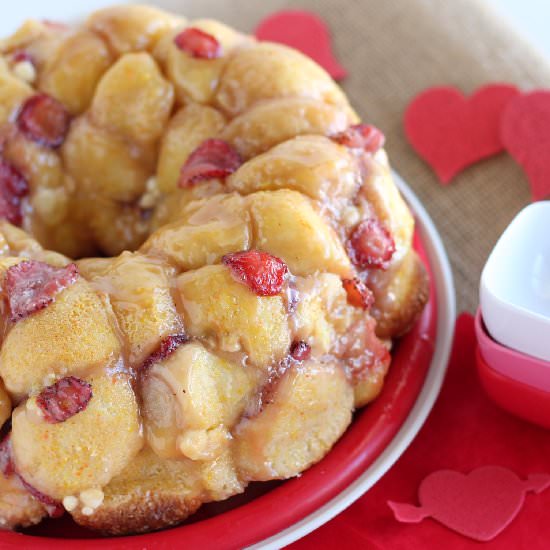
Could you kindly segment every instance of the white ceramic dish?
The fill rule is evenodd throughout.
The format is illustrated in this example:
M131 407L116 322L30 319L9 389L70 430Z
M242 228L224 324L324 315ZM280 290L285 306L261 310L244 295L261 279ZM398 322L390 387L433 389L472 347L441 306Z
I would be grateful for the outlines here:
M548 340L550 333L550 201L541 201L527 206L515 217L498 241L488 259L482 274L480 289L480 302L484 321L488 331L494 339L503 345L521 352L550 362L550 345Z
M395 437L375 462L358 478L335 498L297 523L274 536L258 544L253 548L280 548L304 536L332 518L351 504L376 483L401 455L419 431L428 415L440 391L450 353L453 336L455 319L455 295L451 270L445 250L433 222L415 195L399 176L395 175L396 180L402 192L415 214L427 256L432 267L432 273L437 293L437 340L432 361L421 392L407 419ZM0 21L0 35L6 35L13 31L25 18L32 17L64 21L75 21L96 9L114 3L110 0L85 0L79 3L68 0L51 0L47 3L42 0L21 0L10 5ZM150 3L174 9L174 2L158 0Z

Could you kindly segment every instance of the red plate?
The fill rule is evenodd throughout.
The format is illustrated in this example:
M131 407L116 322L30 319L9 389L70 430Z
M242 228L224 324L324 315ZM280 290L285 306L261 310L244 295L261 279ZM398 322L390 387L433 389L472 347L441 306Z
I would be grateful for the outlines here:
M207 505L187 522L181 526L150 534L113 538L94 538L96 534L78 527L68 519L46 521L25 533L1 532L0 537L0 548L65 549L107 549L135 550L172 549L184 544L186 549L210 547L220 549L242 548L261 541L293 525L328 502L352 483L374 462L395 436L406 419L421 390L433 356L437 322L437 300L433 278L431 278L430 300L414 328L397 344L393 353L393 361L382 392L374 403L357 413L351 426L324 459L298 477L284 482L252 484L243 495L236 496L224 502ZM418 233L415 238L415 247L430 269Z

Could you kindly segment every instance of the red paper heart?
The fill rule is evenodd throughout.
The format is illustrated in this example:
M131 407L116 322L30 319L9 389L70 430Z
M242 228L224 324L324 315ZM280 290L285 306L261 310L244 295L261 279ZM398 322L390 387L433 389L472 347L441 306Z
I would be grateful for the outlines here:
M503 144L514 159L524 168L529 180L533 199L540 200L550 195L550 91L536 91L515 98L507 105L501 120L501 139Z
M524 170L530 183L531 193L533 201L537 201L545 199L550 199L550 143L546 142L533 147L528 159L523 165Z
M258 26L255 33L256 37L261 40L276 42L290 46L300 51L314 60L320 65L336 80L343 79L347 74L346 70L340 65L333 54L328 26L318 15L307 11L295 10L284 10L275 13L263 19Z
M451 529L474 540L485 541L493 539L515 518L522 506L528 491L540 492L550 485L550 475L538 474L530 476L526 481L522 481L510 470L497 466L485 466L474 470L467 475L450 470L442 470L432 473L423 480L419 489L420 507L388 501L397 520L407 523L416 523L429 516Z
M504 84L495 84L482 87L468 98L455 88L449 87L435 87L422 92L413 99L406 110L404 122L407 138L415 150L434 170L442 183L449 183L454 176L471 164L500 152L503 148L500 137L500 118L505 107L520 92L516 87Z

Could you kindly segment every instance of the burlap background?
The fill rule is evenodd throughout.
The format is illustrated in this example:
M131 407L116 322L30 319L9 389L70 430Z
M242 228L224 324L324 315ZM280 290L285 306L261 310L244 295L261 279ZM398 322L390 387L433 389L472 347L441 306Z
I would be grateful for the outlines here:
M522 40L481 0L186 0L172 0L171 8L189 17L217 17L241 30L251 32L260 19L271 12L284 8L305 8L318 13L330 24L338 57L350 73L342 85L362 118L381 127L387 136L387 147L393 166L415 190L433 217L444 239L454 270L459 309L474 310L477 304L477 291L480 272L490 250L515 213L529 201L528 187L521 170L510 157L503 155L473 166L457 178L450 187L441 187L430 170L415 154L405 140L402 123L404 109L413 95L429 86L445 84L454 85L468 93L487 82L511 82L526 89L550 85L550 64Z

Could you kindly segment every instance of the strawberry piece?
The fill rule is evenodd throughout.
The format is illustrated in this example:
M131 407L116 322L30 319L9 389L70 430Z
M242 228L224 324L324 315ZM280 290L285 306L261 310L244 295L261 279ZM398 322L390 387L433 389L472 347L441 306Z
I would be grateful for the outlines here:
M9 432L2 440L0 443L0 472L6 477L7 477L14 473L13 463L11 456L11 432Z
M195 58L206 59L215 59L222 56L222 47L215 37L197 28L187 28L178 34L174 39L176 46L183 51Z
M367 287L363 281L356 277L352 279L343 279L342 284L347 294L347 300L350 305L364 309L369 309L374 303L374 296L371 290Z
M24 50L17 50L12 53L11 58L13 62L17 63L25 61L28 61L34 64L32 56L27 52Z
M16 122L18 128L28 139L46 147L55 148L60 146L64 140L70 124L70 115L62 104L52 97L46 94L38 94L29 98L23 105L18 115Z
M43 389L38 395L36 399L37 404L43 413L46 421L50 423L58 423L63 422L85 409L93 395L91 385L87 382L74 376L71 376L60 379L55 383Z
M222 262L230 268L234 276L241 282L245 284L256 294L260 296L273 296L280 293L288 273L287 265L280 259L265 252L253 250L227 254L222 258Z
M296 341L292 343L290 350L290 355L294 360L299 361L304 361L310 358L311 352L311 347L307 342L300 340L301 341Z
M381 340L375 334L376 322L372 317L369 316L365 319L363 319L350 328L346 336L347 340L347 348L343 357L345 364L346 371L352 382L356 383L360 380L368 375L370 371L380 369L385 372L391 361L391 355L388 349Z
M41 22L46 26L53 30L62 30L69 29L69 27L67 24L57 21L46 19L42 19Z
M225 141L217 139L207 139L196 149L191 154L185 163L182 167L180 177L178 184L181 188L187 188L200 181L216 178L224 178L236 171L240 166L242 162L241 158L237 151Z
M11 311L11 321L16 321L44 308L54 301L56 295L69 286L75 283L78 277L78 267L74 264L70 264L64 267L55 267L43 262L32 260L28 260L12 266L7 270L5 287Z
M391 234L387 229L378 219L370 218L359 223L351 233L348 243L348 253L353 262L357 265L366 268L386 269L395 251L395 245L394 240Z
M366 152L374 154L381 148L382 148L385 142L385 136L379 129L374 126L365 124L357 124L349 127L344 131L333 135L332 138L335 142L350 148L355 148L362 149Z
M39 491L27 482L25 480L20 474L15 471L11 453L11 432L9 432L0 443L0 471L6 478L14 474L15 474L29 493L43 504L50 517L59 517L64 514L64 509L60 502L57 501Z
M173 353L178 347L190 339L185 334L181 333L182 334L171 335L163 339L158 347L143 363L142 369L145 370L154 364L163 360Z
M9 432L0 443L0 471L6 478L14 474L15 474L29 493L43 504L50 517L59 517L64 514L64 509L60 502L57 501L39 491L27 482L25 480L20 474L16 472L13 463L11 453L11 432Z
M60 502L46 495L34 487L30 484L19 474L16 474L25 488L33 497L42 503L48 514L52 518L56 518L61 517L64 513L64 508Z
M27 482L25 480L20 474L16 472L13 463L11 453L11 432L9 432L0 443L0 471L6 478L14 474L17 476L25 488L31 495L42 503L50 517L59 517L64 514L64 509L60 502L57 501L39 491Z
M29 187L27 182L20 172L10 164L0 159L0 217L4 218L14 225L21 225L22 221L21 201L23 197L29 193Z

